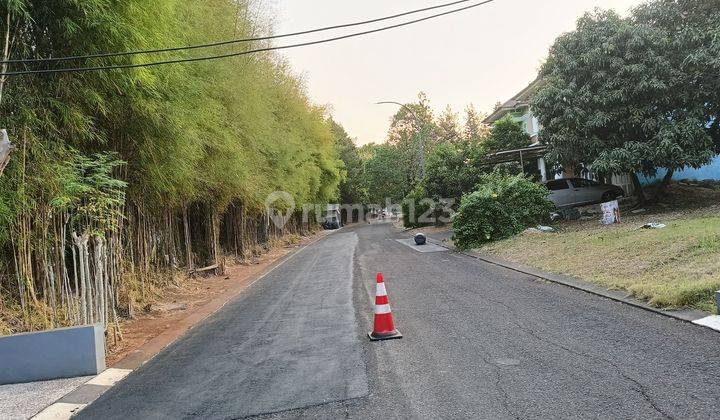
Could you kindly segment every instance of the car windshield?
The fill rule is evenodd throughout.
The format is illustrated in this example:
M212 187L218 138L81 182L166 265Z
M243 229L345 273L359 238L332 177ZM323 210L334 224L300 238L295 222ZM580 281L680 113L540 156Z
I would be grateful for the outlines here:
M545 185L550 191L562 190L563 189L568 189L569 187L566 180L562 179L560 180L555 180L547 182Z
M590 180L578 178L579 179L574 179L571 181L574 187L578 188L582 188L595 186L599 185L597 182Z

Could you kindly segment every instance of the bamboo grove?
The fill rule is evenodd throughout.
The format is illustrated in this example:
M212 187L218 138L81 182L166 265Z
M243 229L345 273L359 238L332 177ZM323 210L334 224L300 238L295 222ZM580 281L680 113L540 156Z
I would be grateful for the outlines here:
M306 228L296 216L282 231L270 224L264 210L264 198L273 191L289 191L298 206L307 203L325 203L335 198L344 172L325 110L309 103L301 82L280 58L270 53L214 61L98 72L16 76L1 80L0 127L6 129L15 147L0 182L0 334L101 321L111 334L118 334L117 319L126 316L156 288L171 283L176 275L209 266L221 272L225 256L241 260L262 251L274 238ZM4 0L0 2L4 59L41 58L185 45L264 34L269 23L252 16L254 8L244 0ZM81 62L9 64L7 70L34 69L53 66L126 64L202 54L193 51L93 59ZM216 47L211 53L231 52L260 46L256 43Z

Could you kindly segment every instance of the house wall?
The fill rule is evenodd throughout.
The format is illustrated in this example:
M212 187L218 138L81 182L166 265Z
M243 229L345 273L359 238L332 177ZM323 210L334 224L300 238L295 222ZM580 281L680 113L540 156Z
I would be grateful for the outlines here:
M517 110L510 113L513 120L521 123L523 128L527 134L531 137L533 142L535 142L539 133L541 127L538 120L532 113L528 107L523 109Z
M709 164L697 169L688 167L680 171L676 171L672 176L672 180L716 180L720 181L720 155L714 158ZM647 177L639 173L638 175L640 182L643 186L650 185L660 182L665 175L667 170L663 168L658 170L655 176L651 177Z

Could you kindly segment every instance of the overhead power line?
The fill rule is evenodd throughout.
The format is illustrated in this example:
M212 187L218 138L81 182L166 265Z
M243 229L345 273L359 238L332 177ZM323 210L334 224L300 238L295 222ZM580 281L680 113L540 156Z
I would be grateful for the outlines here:
M135 68L157 66L171 64L214 60L252 54L262 52L295 48L326 43L384 31L413 24L424 21L478 7L492 2L496 0L485 0L478 3L444 12L392 25L374 29L335 37L312 41L273 47L267 47L225 54L197 57L168 60L143 63L69 68L65 68L34 70L25 70L0 73L0 76L13 76L37 74L71 73L80 72Z
M41 58L13 59L0 61L0 64L27 64L51 62L55 63L78 60L83 60L97 58L104 58L181 51L214 47L232 44L252 42L297 36L344 28L364 25L398 18L409 15L469 2L475 0L458 0L451 2L442 4L413 10L396 14L368 20L336 25L290 33L257 37L227 40L209 43L183 46L154 49L119 52L112 52L81 55Z

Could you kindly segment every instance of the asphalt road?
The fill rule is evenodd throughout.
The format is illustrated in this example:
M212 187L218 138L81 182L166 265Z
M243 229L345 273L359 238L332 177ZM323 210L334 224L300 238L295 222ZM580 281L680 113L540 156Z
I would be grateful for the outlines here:
M79 414L85 418L180 418L198 416L205 418L235 418L252 415L264 418L614 418L720 418L720 333L524 275L453 252L420 252L396 240L403 237L386 225L366 225L342 230L301 251L245 292L242 296L138 370ZM370 343L365 335L371 324L375 272L383 272L397 328L404 334L404 339Z

